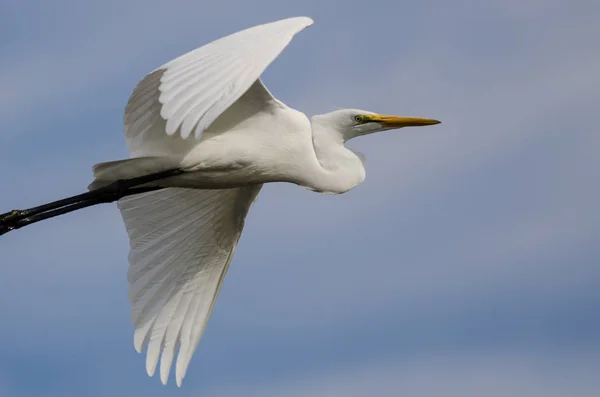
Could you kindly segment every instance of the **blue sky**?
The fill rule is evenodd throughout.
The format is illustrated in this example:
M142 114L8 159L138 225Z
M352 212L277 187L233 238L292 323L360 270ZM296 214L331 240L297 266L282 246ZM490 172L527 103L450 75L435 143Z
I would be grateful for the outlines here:
M219 300L181 389L145 375L144 357L133 351L126 278L128 242L116 205L105 205L46 221L0 238L0 397L85 395L212 396L481 396L600 396L600 186L597 182L600 146L597 121L600 93L598 41L600 4L590 1L458 1L282 2L229 0L208 6L206 2L149 0L89 2L57 1L0 1L0 177L3 181L0 211L29 206L82 192L90 181L92 164L127 157L120 119L127 99L139 78L168 60L216 38L256 24L297 15L311 16L316 23L297 37L263 77L275 96L308 114L325 113L338 106L442 119L440 126L383 133L355 140L351 146L367 155L367 180L344 196L319 195L289 184L266 186L252 210Z

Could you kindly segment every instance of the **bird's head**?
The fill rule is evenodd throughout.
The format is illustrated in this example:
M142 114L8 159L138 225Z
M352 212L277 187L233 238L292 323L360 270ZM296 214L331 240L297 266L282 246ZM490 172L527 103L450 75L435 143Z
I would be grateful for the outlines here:
M439 124L437 120L425 118L400 116L384 115L362 110L354 109L341 109L319 116L321 122L324 122L341 134L343 141L376 132L407 127L415 127Z

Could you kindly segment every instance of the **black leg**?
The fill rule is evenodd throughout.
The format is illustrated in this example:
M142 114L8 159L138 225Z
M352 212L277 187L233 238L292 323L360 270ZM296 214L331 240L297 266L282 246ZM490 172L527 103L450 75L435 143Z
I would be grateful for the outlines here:
M23 210L14 210L4 214L0 215L0 224L8 222L14 222L20 219L54 209L80 202L98 195L98 191L93 191L52 202L39 206Z
M33 211L42 207L46 207L46 205L26 210L18 211L12 211L9 215L15 214L20 215L4 220L0 219L0 235L40 221L61 215L98 204L116 201L123 197L162 189L161 187L149 187L145 188L131 188L124 191L106 192L101 194L97 194L89 198L85 198L61 207L54 207L43 212L37 211ZM84 195L70 197L70 199Z
M119 180L111 184L95 190L35 207L23 210L16 210L0 215L0 235L33 223L80 209L99 204L112 202L126 196L162 189L161 187L136 187L140 185L183 173L182 170L175 169L125 180Z

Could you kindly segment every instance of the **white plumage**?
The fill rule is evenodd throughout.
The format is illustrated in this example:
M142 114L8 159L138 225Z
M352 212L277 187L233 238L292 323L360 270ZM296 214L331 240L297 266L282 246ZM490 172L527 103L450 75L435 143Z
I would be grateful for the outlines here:
M139 353L146 349L146 370L151 377L159 367L161 382L167 383L174 360L176 383L180 386L211 314L242 232L247 214L264 183L283 182L292 183L316 192L342 194L362 183L366 176L362 158L344 145L349 139L391 129L438 124L434 119L383 115L356 109L343 109L310 118L276 99L263 84L260 75L299 32L314 23L309 17L286 19L250 28L215 41L168 62L147 75L135 88L125 108L124 131L131 158L97 164L93 167L94 177L88 192L27 209L0 214L0 235L27 225L97 204L117 201L130 241L128 280L134 330L134 346Z
M148 374L152 376L161 357L160 374L162 382L166 383L177 347L180 347L176 367L176 382L180 385L208 320L242 230L247 211L263 185L258 184L249 187L209 190L171 188L124 198L118 204L130 238L129 296L132 306L132 321L135 327L134 346L139 353L147 346L146 366ZM264 70L288 44L296 33L313 23L310 18L293 18L251 28L217 40L171 61L157 69L139 83L127 104L124 120L127 145L132 156L172 156L187 153L198 143L206 129L256 82L256 90L268 98L270 94L258 80Z
M246 215L265 182L291 182L319 192L338 193L346 192L364 180L365 172L361 159L343 145L346 140L382 130L439 123L434 120L381 115L361 110L341 110L309 119L302 113L290 108L272 96L260 79L260 75L290 42L294 35L313 23L309 17L287 19L251 28L217 40L167 63L146 76L134 90L125 109L124 128L131 159L99 164L94 167L95 181L89 186L92 190L118 180L128 179L170 169L182 170L183 174L152 182L159 190L122 198L118 203L131 243L129 279L135 349L140 352L146 348L146 367L149 375L154 375L160 359L160 379L166 384L176 354L176 382L180 385L211 313L243 228Z
M166 384L176 349L180 345L176 368L176 382L180 385L210 315L243 227L245 218L262 185L258 184L250 187L210 190L171 188L124 198L118 203L131 243L129 279L135 349L140 352L148 345L146 367L149 375L153 375L161 357L160 375L162 382ZM170 156L189 152L202 136L203 132L233 103L240 98L287 45L295 34L313 23L310 18L293 18L251 28L220 39L171 61L157 69L138 84L127 105L124 119L127 144L132 156ZM181 139L172 136L177 133ZM188 139L192 133L194 140Z
M130 238L131 249L129 259L131 265L128 274L128 280L130 284L129 296L132 306L132 321L135 327L134 346L139 353L148 345L146 366L148 374L152 376L161 356L160 375L162 382L166 384L176 348L180 345L176 368L176 384L180 385L212 310L241 232L248 209L260 190L260 186L219 190L200 190L171 188L124 198L118 204Z

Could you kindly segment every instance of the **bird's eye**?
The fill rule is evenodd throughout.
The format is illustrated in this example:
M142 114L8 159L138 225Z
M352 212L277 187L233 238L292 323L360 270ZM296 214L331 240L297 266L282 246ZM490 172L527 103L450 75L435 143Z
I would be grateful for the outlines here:
M362 123L364 120L364 116L360 115L356 115L354 118L354 120L358 123Z

